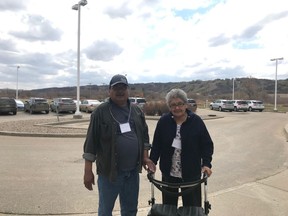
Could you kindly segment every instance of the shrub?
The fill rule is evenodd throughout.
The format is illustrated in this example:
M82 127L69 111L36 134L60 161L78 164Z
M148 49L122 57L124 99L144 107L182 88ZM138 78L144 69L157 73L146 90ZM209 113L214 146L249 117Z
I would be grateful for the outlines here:
M156 116L160 116L164 114L165 113L169 112L169 109L167 105L164 101L151 101L146 103L143 110L146 115Z

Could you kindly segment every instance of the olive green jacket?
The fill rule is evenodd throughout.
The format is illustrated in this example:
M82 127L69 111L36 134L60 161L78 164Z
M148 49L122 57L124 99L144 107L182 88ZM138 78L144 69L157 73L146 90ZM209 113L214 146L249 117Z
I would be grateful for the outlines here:
M117 174L116 149L115 143L118 124L111 115L110 110L112 103L110 98L109 102L106 102L98 106L96 110L95 109L91 115L90 124L88 128L86 139L84 145L84 152L83 157L84 159L92 162L96 161L96 168L97 174L103 175L108 177L112 181L116 178ZM148 128L143 111L136 105L131 104L128 102L130 106L131 110L131 118L135 122L136 134L138 139L139 151L139 157L138 166L139 172L141 172L142 166L142 162L144 149L149 149L149 139Z

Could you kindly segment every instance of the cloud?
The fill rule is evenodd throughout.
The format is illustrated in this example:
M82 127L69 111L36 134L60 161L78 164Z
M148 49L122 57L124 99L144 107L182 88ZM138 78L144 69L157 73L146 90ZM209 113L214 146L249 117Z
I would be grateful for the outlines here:
M209 40L210 45L211 47L215 47L220 46L226 44L230 42L230 38L226 37L224 33L222 33L222 34L210 39Z
M0 38L0 49L2 52L5 51L16 51L15 44L13 41L14 40L1 40Z
M133 13L133 11L128 7L128 3L126 2L122 4L121 3L120 7L115 7L111 6L106 9L105 12L109 17L113 19L116 18L125 18Z
M285 57L278 65L278 78L288 77L287 61L288 39L288 31L285 27L288 21L288 11L284 7L286 0L263 1L259 0L250 1L220 0L213 1L205 0L198 1L176 0L169 1L157 0L135 0L131 1L125 0L88 1L88 5L81 7L80 85L108 83L110 78L116 73L126 74L130 83L184 81L239 77L250 77L275 79L275 65L270 62L271 58ZM20 65L19 87L27 89L50 87L75 86L77 77L77 67L78 17L76 11L71 9L74 2L70 0L51 0L47 1L31 0L0 0L0 86L4 88L15 88L15 75L16 67Z
M10 31L9 33L14 36L20 39L22 39L30 41L56 41L61 39L61 34L62 34L61 30L53 27L50 22L43 17L39 15L30 15L23 18L23 24L27 26L29 30L25 31Z
M24 0L3 0L1 1L0 2L0 11L15 11L22 10L26 8L25 5L25 4Z
M258 22L251 26L250 26L243 31L243 33L238 37L241 39L249 39L253 38L264 28L269 24L280 19L284 18L288 16L288 11L283 11L283 12L276 14L270 14L268 15Z
M105 41L98 41L94 43L89 47L83 50L84 54L85 53L89 59L99 61L109 61L113 60L114 57L120 55L124 49L119 46L116 43L104 40Z

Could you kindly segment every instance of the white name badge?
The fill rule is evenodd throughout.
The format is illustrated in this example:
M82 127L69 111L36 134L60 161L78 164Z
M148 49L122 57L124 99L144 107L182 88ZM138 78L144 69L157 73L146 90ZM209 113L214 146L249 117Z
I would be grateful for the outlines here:
M130 124L128 123L123 123L125 124L120 124L120 129L122 134L123 133L130 132L131 131Z
M172 147L179 149L181 149L181 140L179 139L174 138L172 145Z

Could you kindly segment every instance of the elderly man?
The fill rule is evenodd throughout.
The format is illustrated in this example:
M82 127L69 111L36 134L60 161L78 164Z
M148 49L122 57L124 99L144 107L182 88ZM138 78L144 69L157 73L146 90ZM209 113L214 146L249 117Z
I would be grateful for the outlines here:
M98 216L111 216L117 196L119 196L121 211L121 215L130 216L135 216L137 212L139 188L139 176L142 166L149 168L153 164L148 157L149 143L148 127L146 123L144 114L140 108L135 105L130 104L128 97L128 82L125 76L119 74L112 77L109 86L109 101L101 104L91 115L90 123L84 145L84 151L83 158L85 159L84 178L84 185L89 190L93 190L94 180L94 175L92 169L93 162L96 161L96 170L98 177L99 204L98 211ZM155 169L153 166L151 169Z

